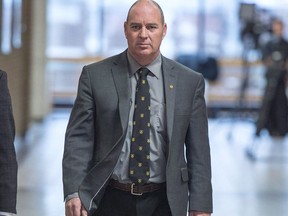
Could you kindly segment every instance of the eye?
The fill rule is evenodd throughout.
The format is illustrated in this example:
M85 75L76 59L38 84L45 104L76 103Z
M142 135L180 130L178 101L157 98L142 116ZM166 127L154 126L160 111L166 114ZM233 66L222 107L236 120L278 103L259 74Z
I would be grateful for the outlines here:
M136 24L132 24L131 26L130 24L130 28L135 31L141 29L141 26Z
M154 31L152 30L158 29L158 26L156 25L148 25L146 28L149 30Z

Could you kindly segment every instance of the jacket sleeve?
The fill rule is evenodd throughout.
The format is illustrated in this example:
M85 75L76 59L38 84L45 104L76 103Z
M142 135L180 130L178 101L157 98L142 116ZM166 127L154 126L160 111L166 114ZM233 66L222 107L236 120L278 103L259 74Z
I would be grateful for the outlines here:
M7 79L7 75L4 71L0 71L0 211L7 212L16 213L16 205L17 183L17 163L15 149L14 145L15 129L12 107L10 94L8 88Z
M194 96L193 101L191 113L189 126L185 141L186 145L186 153L188 170L189 178L189 210L191 211L212 212L212 196L211 173L211 167L210 150L208 134L208 121L205 101L204 96L205 83L202 75L198 82Z
M83 180L87 174L90 167L93 153L94 139L94 120L95 106L93 100L90 80L88 72L86 71L84 66L81 76L79 80L78 91L76 99L71 113L66 132L65 137L65 142L63 159L62 163L63 169L63 178L64 194L64 198L78 191L80 185Z

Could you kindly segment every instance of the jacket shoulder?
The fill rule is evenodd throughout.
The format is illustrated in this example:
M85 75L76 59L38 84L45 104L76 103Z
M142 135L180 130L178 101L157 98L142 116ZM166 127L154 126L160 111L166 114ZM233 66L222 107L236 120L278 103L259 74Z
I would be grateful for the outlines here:
M173 69L176 73L180 74L179 73L184 75L185 74L189 76L195 77L199 77L199 79L202 75L202 74L182 64L176 61L163 56L163 63L165 66L166 69L167 67Z
M127 61L126 54L126 52L122 52L122 53L106 58L103 59L99 61L89 64L85 66L84 67L88 70L98 68L105 69L110 68L114 65L116 65L120 62Z
M4 71L0 69L0 79L5 76L7 76L7 73Z

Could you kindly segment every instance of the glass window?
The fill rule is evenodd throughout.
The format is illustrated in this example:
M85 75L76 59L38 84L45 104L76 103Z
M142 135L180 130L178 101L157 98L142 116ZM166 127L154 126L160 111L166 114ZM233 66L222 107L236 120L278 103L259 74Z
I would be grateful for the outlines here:
M75 95L77 90L75 84L79 77L80 71L72 70L69 64L73 66L73 61L77 61L78 65L84 65L96 60L116 54L126 49L127 45L123 30L123 26L129 7L134 1L126 0L86 0L47 0L48 4L47 29L47 55L48 59L47 70L49 74L55 74L54 68L62 63L61 70L57 70L59 74L53 76L54 83L51 90L53 94L61 98L61 95ZM239 17L240 1L214 0L180 0L176 1L168 0L158 0L164 11L165 17L168 27L168 32L162 44L161 50L164 55L174 59L178 56L184 54L197 54L202 53L216 57L218 59L241 59L243 47L240 35L243 23L241 23ZM257 12L265 10L271 16L276 14L285 20L288 20L288 14L285 9L288 7L288 0L284 0L280 2L276 2L273 0L262 1L258 0L244 2L248 3L255 3L257 7ZM70 75L75 80L70 82L71 87L67 87L69 94L56 85L61 85L62 76L66 77Z

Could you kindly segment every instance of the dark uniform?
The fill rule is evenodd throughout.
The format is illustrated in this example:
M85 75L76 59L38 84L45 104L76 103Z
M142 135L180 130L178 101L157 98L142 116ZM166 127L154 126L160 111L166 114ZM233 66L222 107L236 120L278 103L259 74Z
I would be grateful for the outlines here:
M288 130L288 110L287 97L285 92L286 90L286 85L287 69L285 68L288 58L288 42L282 37L274 37L271 41L267 43L263 50L263 60L266 66L266 78L267 82L259 115L259 118L257 122L257 126L256 135L259 135L261 130L265 128L268 130L271 136L285 136Z

